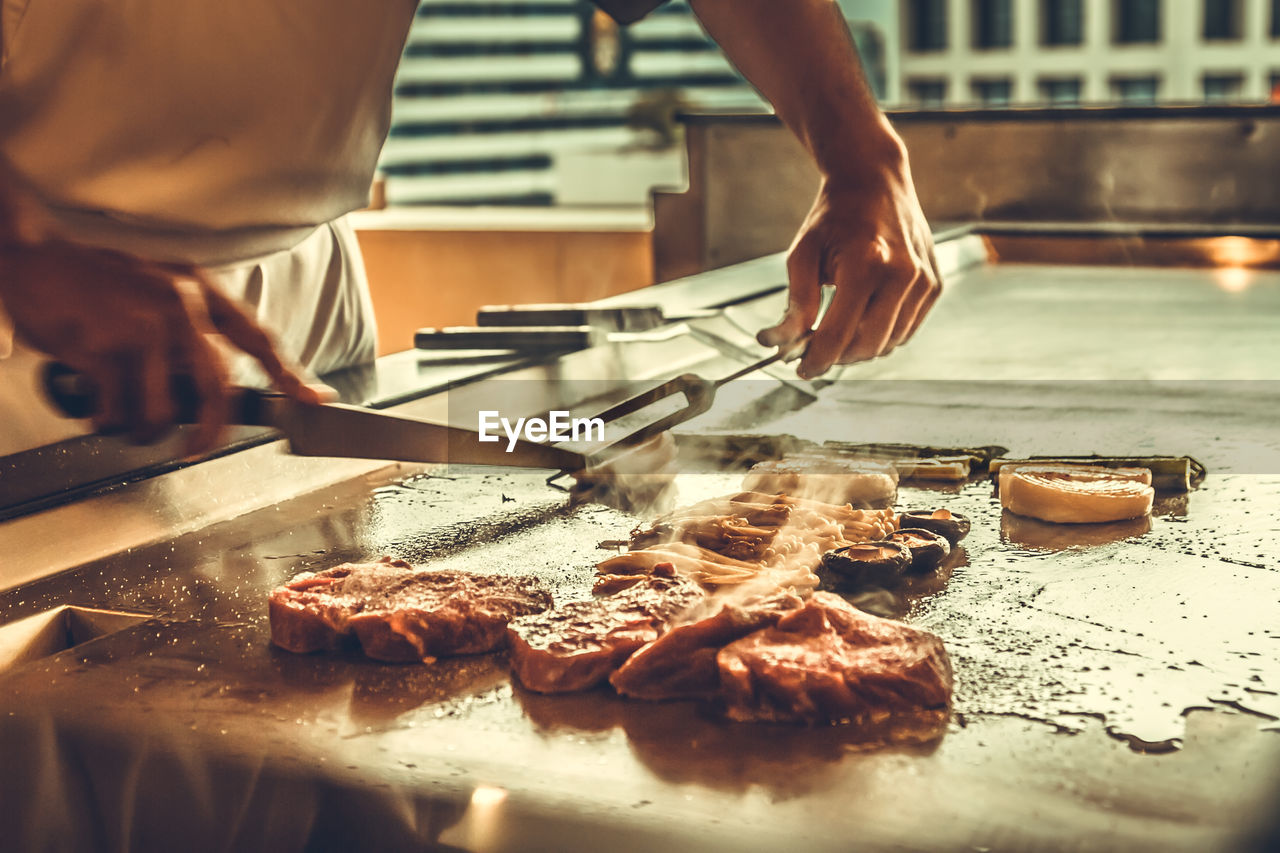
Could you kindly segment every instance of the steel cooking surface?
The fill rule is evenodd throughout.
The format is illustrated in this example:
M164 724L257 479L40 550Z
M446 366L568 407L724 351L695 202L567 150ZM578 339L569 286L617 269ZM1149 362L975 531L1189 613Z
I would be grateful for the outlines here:
M138 555L151 571L115 588L110 564L85 574L81 597L112 606L147 610L180 601L168 620L105 638L19 670L3 682L4 704L27 720L47 714L71 731L90 726L116 733L115 746L128 752L145 726L150 750L216 752L221 760L378 780L402 796L460 798L478 783L508 792L514 816L495 833L530 831L519 816L529 808L599 827L623 814L634 844L655 834L717 832L720 842L767 846L788 837L838 849L851 837L884 842L910 824L917 840L950 838L957 827L1031 840L1069 823L1081 838L1122 838L1128 847L1195 847L1249 816L1254 804L1240 790L1264 791L1280 742L1257 731L1274 708L1276 620L1256 621L1239 602L1275 596L1280 558L1274 543L1223 539L1223 527L1240 519L1236 501L1250 501L1249 518L1273 526L1280 495L1276 480L1215 480L1140 535L1083 547L1001 531L1001 514L986 484L972 484L956 494L904 488L902 506L950 506L972 515L975 529L943 589L916 601L868 600L941 634L957 670L956 715L939 744L865 751L853 731L725 724L688 703L629 703L601 691L581 696L542 697L511 686L501 655L460 658L429 666L378 664L355 655L297 656L270 647L265 605L267 591L296 572L383 553L476 571L526 571L548 580L559 601L588 595L599 541L624 537L635 520L602 507L566 508L529 475L453 472L450 479L416 477L357 500L350 495L296 501ZM1018 797L1055 812L1042 827L1008 827L986 811L974 827L966 805L992 797ZM737 476L693 474L682 477L686 499L732 490ZM1158 748L1183 747L1173 756L1140 755L1102 731ZM29 590L9 611L40 607L40 590ZM1192 831L1171 829L1190 812L1197 815ZM1223 710L1182 716L1187 709L1218 705Z
M1249 389L1268 388L1271 367L1226 361L1244 385L1204 383L1195 371L1227 327L1267 352L1251 313L1273 311L1277 280L1263 275L1244 291L1217 290L1209 272L1184 276L1173 290L1206 300L1203 336L1145 340L1151 380L1193 382L1171 403L1167 390L1083 380L1134 378L1091 348L1126 329L1125 311L1047 333L1027 323L1037 296L1012 306L999 292L1039 280L1042 300L1071 307L1071 287L1106 291L1097 271L984 268L964 278L915 345L824 389L817 403L794 393L775 411L752 413L762 432L869 441L886 438L948 445L1004 441L1017 454L1119 450L1138 433L1148 452L1192 453L1211 467L1202 489L1160 503L1148 529L1125 524L1070 531L1005 516L986 482L951 490L902 489L900 507L951 507L972 516L974 529L943 583L907 596L867 595L858 602L929 628L944 638L957 672L956 713L944 737L926 745L871 748L860 731L727 724L686 703L625 702L604 691L553 698L513 687L502 654L461 658L430 665L385 665L352 654L297 656L270 647L265 595L295 573L386 554L441 567L538 575L561 601L588 596L600 542L624 538L637 519L600 506L571 509L533 473L453 468L346 483L159 544L0 595L0 625L66 604L161 616L0 676L0 736L10 773L0 777L0 813L55 840L84 830L85 815L107 815L94 833L136 844L180 834L219 849L262 829L285 847L330 830L331 842L413 848L434 841L474 849L603 848L846 849L850 846L970 847L1188 850L1228 844L1265 817L1280 761L1277 648L1280 603L1280 471L1257 452L1275 446L1273 407ZM742 472L689 472L678 479L682 503L736 490ZM728 393L697 430L741 424L745 394ZM164 819L119 804L200 803ZM1132 273L1143 300L1157 303L1165 277ZM745 325L777 306L755 305L729 312ZM1079 351L1076 372L1044 372ZM992 322L994 304L1011 305Z

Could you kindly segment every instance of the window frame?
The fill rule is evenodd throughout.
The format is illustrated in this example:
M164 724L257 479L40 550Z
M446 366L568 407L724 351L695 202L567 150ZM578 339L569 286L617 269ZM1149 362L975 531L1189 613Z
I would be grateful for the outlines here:
M1228 13L1228 33L1224 35L1213 35L1209 34L1210 22L1210 11L1215 0L1202 0L1201 7L1201 40L1206 43L1217 44L1236 42L1243 40L1244 34L1244 12L1242 0L1217 0Z
M1046 106L1054 108L1069 108L1078 107L1083 104L1084 90L1084 77L1079 75L1048 75L1037 78L1037 88ZM1058 101L1051 98L1048 93L1048 87L1063 84L1075 84L1075 99L1071 101Z
M1242 71L1234 70L1224 70L1220 71L1206 70L1200 76L1200 86L1202 101L1207 104L1238 103L1244 91L1246 83L1246 75ZM1234 91L1215 97L1211 96L1208 89L1209 80L1230 81L1235 85Z
M1165 31L1165 0L1112 0L1112 24L1111 43L1116 46L1125 47L1138 47L1158 45L1164 43ZM1125 36L1125 25L1129 18L1126 12L1130 10L1130 5L1140 2L1153 4L1154 17L1152 38Z
M969 81L970 91L975 101L985 108L996 109L1002 109L1012 106L1015 81L1012 76L992 75L977 75L971 77ZM1006 87L1007 95L1003 102L992 102L979 93L980 87L1002 84Z
M976 51L995 51L1012 49L1016 42L1015 3L1011 0L970 0L970 47ZM995 29L989 25L1000 18L997 12L997 4L1004 9L1005 32L999 33L1003 40L994 38L989 43L985 37L995 33Z
M907 17L905 31L907 51L913 53L935 53L944 52L950 49L950 30L951 16L947 0L911 0L903 5ZM940 32L935 32L932 24L927 32L932 36L940 35L940 39L936 40L919 38L926 32L923 26L923 20L928 17L933 25L935 16L941 19ZM927 8L930 13L926 15L919 14Z
M910 106L919 109L938 109L946 106L950 88L950 82L948 78L943 76L920 76L908 78L905 88L911 99ZM937 86L940 92L940 97L935 104L917 96L918 87Z
M1087 39L1087 4L1082 0L1040 0L1040 46L1050 48L1065 48L1080 47L1084 45ZM1078 11L1076 18L1078 25L1077 39L1073 41L1051 40L1050 36L1054 22L1059 22L1059 15L1053 13L1060 10L1054 4L1069 3L1074 3Z
M1151 72L1141 72L1114 74L1109 77L1108 82L1111 91L1112 99L1115 103L1130 106L1152 106L1160 103L1160 92L1165 78L1158 72ZM1134 84L1147 84L1152 84L1150 100L1137 100L1124 95L1119 91L1122 87Z

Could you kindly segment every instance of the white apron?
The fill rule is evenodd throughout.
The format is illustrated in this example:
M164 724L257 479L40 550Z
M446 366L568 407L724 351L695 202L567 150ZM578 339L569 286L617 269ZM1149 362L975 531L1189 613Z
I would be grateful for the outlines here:
M393 78L417 1L402 0L0 0L0 153L43 199L63 237L165 261L185 261L207 266L225 291L251 305L261 322L277 334L284 352L317 374L373 359L375 346L372 312L355 236L341 217L366 204L377 157L389 126ZM0 362L0 455L59 439L77 428L57 420L32 393L32 358L20 352ZM8 348L0 327L0 356Z

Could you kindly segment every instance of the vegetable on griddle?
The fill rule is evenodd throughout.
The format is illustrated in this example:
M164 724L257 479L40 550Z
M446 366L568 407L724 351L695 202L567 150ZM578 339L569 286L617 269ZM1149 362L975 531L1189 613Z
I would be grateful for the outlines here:
M911 555L910 570L917 572L924 572L934 570L951 553L951 545L945 537L935 532L921 528L900 528L886 537L886 541L896 542L907 547Z
M908 547L899 542L884 540L876 542L853 544L825 553L820 562L844 587L884 586L895 582L911 563L912 556Z
M920 510L904 512L899 516L899 528L920 528L938 534L945 538L953 547L969 533L971 526L969 519L964 515L944 509L934 510Z
M1050 522L1071 524L1115 522L1149 515L1153 507L1154 490L1150 484L1153 474L1147 469L1112 468L1078 465L1022 465L1006 466L1000 471L1000 498L1004 508L1017 514Z
M1062 464L1085 465L1109 468L1147 468L1151 473L1149 484L1159 491L1188 492L1202 483L1206 475L1205 466L1189 456L1156 456L1108 457L1096 456L1039 456L1022 459L997 459L990 462L989 473L994 476L999 475L1003 468L1010 465L1029 464Z

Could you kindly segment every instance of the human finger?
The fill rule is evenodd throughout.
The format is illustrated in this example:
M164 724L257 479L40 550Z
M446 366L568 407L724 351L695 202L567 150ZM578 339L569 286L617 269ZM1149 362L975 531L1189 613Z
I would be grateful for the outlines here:
M138 397L139 409L139 418L134 427L134 437L143 442L152 442L164 435L172 424L176 416L172 395L170 378L172 374L169 356L169 343L166 334L162 331L149 337L145 345L137 355L137 374L140 384Z
M886 281L870 298L858 328L846 347L837 359L838 363L847 364L869 360L883 354L888 349L892 332L910 286L904 287L897 281Z
M871 296L879 288L883 264L869 259L859 263L839 262L833 264L833 281L835 294L823 319L814 333L798 372L803 378L813 378L825 373L840 358L859 328Z
M226 296L198 269L188 272L200 284L211 323L228 341L258 361L275 387L287 395L304 403L319 404L327 398L322 389L306 384L294 369L286 365L278 353L274 342L261 326L230 298Z
M917 323L917 318L929 300L930 295L936 288L932 287L926 274L921 274L907 292L899 311L885 351L890 351L908 340Z
M118 354L102 354L96 358L91 366L87 366L83 371L91 381L96 393L96 410L92 420L95 430L103 434L114 434L122 432L127 428L130 419L125 393L126 384L123 367Z
M916 333L923 321L939 298L942 291L942 278L939 272L938 265L934 250L931 245L928 254L930 269L933 275L931 286L928 291L910 326L904 339L909 339Z
M817 318L821 301L821 291L822 243L816 232L810 229L798 237L787 258L788 286L788 309L780 322L759 332L757 339L763 346L782 346L793 343L810 330Z
M227 370L222 357L203 335L196 335L184 344L185 356L183 360L186 373L191 377L195 392L194 427L185 444L185 452L188 458L203 454L213 447L221 435L227 423L229 412L229 402L227 388Z
M192 419L194 426L186 442L186 456L193 457L211 449L221 434L228 418L227 369L222 357L209 340L209 335L214 333L203 291L198 281L188 279L174 282L184 308L173 320L171 338L176 366L191 379L194 393Z

